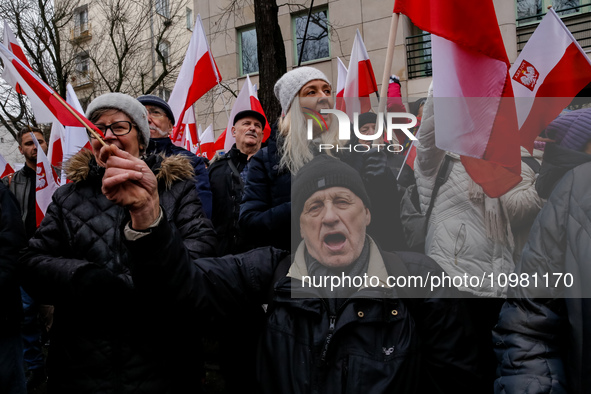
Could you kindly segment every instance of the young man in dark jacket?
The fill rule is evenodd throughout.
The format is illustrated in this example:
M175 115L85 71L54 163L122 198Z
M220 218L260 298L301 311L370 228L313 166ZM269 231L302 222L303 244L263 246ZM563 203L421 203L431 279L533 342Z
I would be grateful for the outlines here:
M17 260L20 249L24 247L26 242L24 229L16 199L1 182L0 185L0 392L7 394L26 394L25 379L23 367L23 349L20 331L20 325L22 317L22 310L19 286L16 273L17 269Z
M169 136L175 124L175 119L171 108L166 101L157 96L151 95L144 95L137 98L148 110L148 119L150 127L150 139L146 151L147 154L156 153L162 153L166 156L180 154L187 157L191 162L195 173L194 177L197 191L201 200L202 207L207 217L211 219L212 215L212 196L207 169L206 168L204 159L181 147L174 145Z
M46 155L48 147L45 138L41 130L35 127L26 126L19 131L16 136L20 153L25 157L25 164L22 169L2 179L4 183L15 196L19 206L27 240L31 238L37 229L36 214L36 189L37 175L36 171L37 157L37 149L33 139L33 134ZM25 291L21 289L21 293L24 315L22 329L25 363L27 370L27 386L30 391L46 381L45 357L42 350L42 328L39 322L40 312L51 315L53 307L45 305L41 306Z
M292 188L293 218L298 220L303 240L292 259L284 258L273 249L257 249L246 254L218 259L201 259L191 262L177 251L175 233L162 221L144 238L126 242L135 257L132 269L133 279L138 290L152 294L176 307L184 306L198 315L215 315L223 319L245 323L237 314L245 307L262 302L270 289L274 288L261 338L257 365L259 390L264 393L336 393L357 392L375 393L474 392L479 378L475 368L477 356L473 351L473 336L462 302L444 297L457 296L455 289L437 288L432 291L425 287L407 288L394 286L391 277L426 281L430 275L440 275L441 271L435 262L426 256L413 253L383 253L364 231L371 220L370 201L361 178L355 170L338 160L323 155L314 159L300 170ZM343 276L358 278L370 277L364 283L336 287L312 285L325 278L339 278ZM159 251L150 246L156 238L165 243Z

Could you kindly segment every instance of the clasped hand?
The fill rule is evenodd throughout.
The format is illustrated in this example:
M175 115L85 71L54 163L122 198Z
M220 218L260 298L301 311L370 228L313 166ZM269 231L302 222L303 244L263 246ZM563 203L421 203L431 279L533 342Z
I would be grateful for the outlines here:
M146 229L158 218L160 211L156 177L144 161L118 148L114 145L102 146L99 157L106 169L102 182L102 193L111 201L129 210L132 221L131 225L133 229L138 230Z

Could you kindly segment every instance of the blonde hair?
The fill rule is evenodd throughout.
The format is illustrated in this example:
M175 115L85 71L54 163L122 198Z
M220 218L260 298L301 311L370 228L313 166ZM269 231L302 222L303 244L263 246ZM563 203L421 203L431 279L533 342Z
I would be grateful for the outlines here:
M286 115L279 120L278 128L279 134L282 138L282 143L278 144L278 151L281 157L279 165L281 169L286 169L295 175L303 166L314 158L313 149L318 149L315 143L307 139L307 124L305 116L303 115L298 95L292 101L290 109ZM340 147L338 137L338 121L333 117L331 124L328 130L321 133L319 137L321 144L330 144L334 147ZM333 157L332 149L325 152Z

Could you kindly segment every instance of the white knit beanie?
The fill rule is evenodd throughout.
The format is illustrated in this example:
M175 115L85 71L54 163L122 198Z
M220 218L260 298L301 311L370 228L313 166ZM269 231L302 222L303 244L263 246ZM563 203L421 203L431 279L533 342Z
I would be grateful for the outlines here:
M91 118L93 113L98 110L104 108L110 108L119 110L127 115L137 127L143 137L143 141L146 147L148 145L150 138L150 132L148 120L148 114L146 108L135 98L125 94L119 93L107 93L98 97L91 102L87 108L86 113L86 118Z
M274 91L275 95L280 102L282 107L283 114L287 114L291 105L293 99L304 85L313 80L322 80L326 82L330 85L330 82L324 73L317 69L312 67L301 67L292 70L283 75L276 83L274 87Z

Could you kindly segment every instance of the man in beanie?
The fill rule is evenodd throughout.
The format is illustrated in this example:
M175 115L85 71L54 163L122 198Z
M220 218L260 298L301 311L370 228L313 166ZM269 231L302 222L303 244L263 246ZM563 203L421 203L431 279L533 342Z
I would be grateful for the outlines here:
M250 249L251 245L245 242L238 229L238 222L244 186L248 170L248 163L251 157L260 150L266 121L264 115L254 110L245 110L236 114L231 132L237 141L225 155L215 160L209 167L209 175L213 198L213 213L212 220L218 236L218 256L240 253Z
M264 326L261 330L257 364L258 393L333 393L350 391L372 393L472 392L477 377L474 368L476 356L471 347L472 331L464 323L466 317L462 302L444 297L458 296L454 289L439 287L430 289L409 284L395 286L392 278L417 279L442 274L437 264L426 256L414 253L383 253L366 233L366 228L371 220L370 201L359 174L345 163L323 154L303 166L295 179L292 190L293 216L299 225L298 232L303 239L293 256L277 261L279 255L275 249L260 248L241 255L191 261L176 253L173 243L164 251L156 251L148 238L128 243L131 250L141 250L145 258L134 269L134 284L148 292L157 291L159 296L191 308L198 317L206 310L223 320L240 321L240 331L253 320L235 315L249 306L268 303ZM167 233L165 226L159 227L156 232ZM182 284L174 283L176 278L181 278Z
M67 162L64 169L72 182L59 188L55 193L42 223L29 242L27 253L21 258L22 286L37 302L56 305L48 361L48 393L187 393L186 388L200 378L193 378L199 370L198 344L193 326L181 312L163 305L163 300L139 292L131 276L131 265L139 256L126 248L125 239L146 237L161 220L167 222L179 239L178 251L193 258L214 255L216 239L211 223L205 216L193 182L193 173L190 161L182 156L143 155L150 137L147 111L135 98L121 93L110 93L98 97L90 103L85 115L104 135L105 147L98 139L91 137L92 151L81 151ZM157 239L152 241L157 249L163 244Z
M168 103L159 97L154 95L142 95L136 99L145 106L148 113L148 117L150 137L147 149L147 154L156 153L162 153L166 156L176 155L179 154L188 157L194 169L195 174L194 178L198 194L205 213L210 220L212 216L212 194L207 170L203 159L182 147L174 145L170 138L170 134L175 124L175 118L171 108Z

